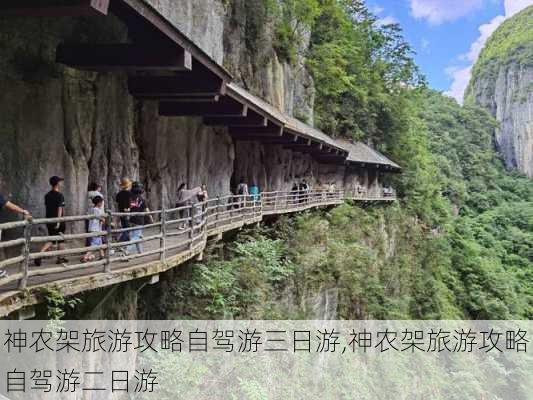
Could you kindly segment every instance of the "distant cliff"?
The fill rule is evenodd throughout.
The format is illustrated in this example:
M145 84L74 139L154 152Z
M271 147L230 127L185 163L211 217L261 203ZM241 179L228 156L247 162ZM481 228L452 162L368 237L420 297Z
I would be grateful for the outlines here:
M466 94L466 101L472 101L487 109L499 121L499 126L495 132L495 142L498 150L502 156L508 169L516 169L533 178L533 6L530 6L502 24L496 32L490 37L473 70L472 78Z

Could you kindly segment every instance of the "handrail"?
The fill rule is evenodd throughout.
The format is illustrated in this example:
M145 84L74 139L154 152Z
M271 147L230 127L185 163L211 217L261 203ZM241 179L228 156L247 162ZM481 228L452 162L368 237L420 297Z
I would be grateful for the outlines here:
M23 291L27 286L38 285L49 276L51 280L43 283L49 283L66 277L54 278L54 274L64 274L73 271L76 278L111 272L120 268L123 263L151 256L166 264L170 258L198 247L203 249L208 237L248 224L258 222L266 215L272 215L300 211L315 207L340 204L347 199L358 200L393 200L396 196L396 192L392 190L383 191L373 190L363 192L357 189L349 191L341 190L318 189L314 190L278 191L265 192L255 195L228 195L209 199L205 201L174 208L143 212L121 213L108 210L100 217L107 222L107 228L98 232L62 234L58 236L33 235L33 227L46 224L67 222L73 223L95 219L94 215L69 216L57 218L30 219L0 224L0 230L24 229L18 237L0 243L0 249L9 251L12 255L0 261L0 268L10 268L8 278L0 278L0 293L14 288L4 288L17 282L17 288ZM48 260L54 257L75 256L102 251L106 254L99 260L82 263L71 260L61 266L50 264L32 268L31 261L38 259ZM47 241L67 241L74 245L64 250L56 250L44 253L32 249L32 245L39 245ZM112 222L132 216L151 216L151 222L141 226L114 227ZM120 256L116 255L126 247L130 249L134 247L138 254ZM136 232L135 238L119 241L117 235L132 234ZM86 240L94 238L102 238L93 246L88 246ZM140 237L139 232L147 233ZM42 281L34 281L37 277ZM86 269L86 274L80 271ZM141 267L145 264L137 264Z

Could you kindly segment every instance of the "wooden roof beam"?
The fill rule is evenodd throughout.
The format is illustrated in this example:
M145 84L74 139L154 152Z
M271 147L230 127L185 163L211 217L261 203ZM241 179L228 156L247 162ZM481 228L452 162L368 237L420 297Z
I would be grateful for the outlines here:
M136 30L141 30L148 29L154 35L139 35L135 37L135 41L144 41L150 44L154 38L163 38L167 41L180 47L191 54L193 58L193 70L196 69L194 63L195 59L200 64L204 66L209 73L216 76L226 83L231 81L232 77L228 71L209 56L174 25L164 17L148 2L144 0L112 0L110 7L111 12L125 22L129 29L135 35Z
M305 139L303 144L299 143L291 143L285 147L295 151L309 153L315 153L320 154L323 146L322 143L313 142L311 139Z
M159 115L164 116L189 116L212 117L228 116L237 117L245 117L248 112L247 106L232 100L226 97L222 97L218 102L206 103L197 103L177 101L172 101L168 100L159 102Z
M222 116L216 117L208 117L204 118L204 124L210 126L217 126L240 127L268 127L268 119L259 114L252 110L248 110L248 115L241 117Z
M219 95L225 93L225 82L213 76L210 77L183 72L179 72L174 76L141 76L131 77L127 80L130 93L135 97L142 98L149 98L190 97L210 97Z
M86 16L107 15L109 6L110 0L2 0L0 3L0 16L18 16L35 17L58 16Z
M279 137L267 136L259 136L239 135L231 135L234 140L236 141L259 142L263 144L278 144L282 145L285 144L290 143L290 139L283 136Z
M283 127L272 123L270 123L265 127L230 127L229 132L232 135L237 135L260 136L281 137L283 134Z
M79 69L94 70L120 70L125 69L140 70L190 71L192 68L192 58L191 53L177 46L169 46L126 44L60 44L57 49L56 58L57 62Z

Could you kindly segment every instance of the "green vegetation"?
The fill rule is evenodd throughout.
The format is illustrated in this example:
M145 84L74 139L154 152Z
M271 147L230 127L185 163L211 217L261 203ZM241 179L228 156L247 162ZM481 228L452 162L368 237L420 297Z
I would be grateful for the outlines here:
M533 22L533 6L530 6L504 22L491 36L481 52L472 72L471 84L476 81L483 77L488 77L495 79L501 65L507 65L514 62L523 65L533 65ZM466 100L472 95L472 85L466 91Z
M340 136L370 139L381 144L386 132L393 131L400 122L402 112L398 113L398 105L402 106L403 87L415 87L425 83L412 59L412 51L401 35L401 28L396 24L379 26L375 17L369 13L362 1L356 0L349 1L321 0L322 9L313 27L307 63L315 80L317 92L315 111L315 118L319 127L334 136Z
M69 298L65 298L61 292L56 288L47 288L43 295L46 301L47 309L47 316L48 320L53 321L58 321L63 319L66 315L68 310L72 310L81 304L81 300L77 298L73 297Z
M322 0L308 3L310 9L302 10L296 1L281 1L283 12L312 26L311 44L307 59L316 83L316 120L326 132L349 137L364 138L374 143L402 165L404 173L390 178L403 200L393 206L362 209L355 205L345 205L326 211L305 213L292 219L284 218L272 226L239 234L236 241L213 248L204 262L187 266L178 277L170 277L151 298L160 313L148 317L209 319L214 318L289 319L334 317L342 319L457 319L532 319L533 312L533 186L531 181L515 173L508 173L494 150L492 138L495 122L485 110L471 105L463 106L425 87L398 26L381 27L360 1ZM531 8L517 17L518 21L532 12ZM333 306L332 310L323 306L325 297Z

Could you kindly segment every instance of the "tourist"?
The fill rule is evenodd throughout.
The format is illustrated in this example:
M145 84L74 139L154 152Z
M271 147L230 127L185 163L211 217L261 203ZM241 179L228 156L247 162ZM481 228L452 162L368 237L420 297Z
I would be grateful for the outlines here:
M309 186L306 180L307 179L302 179L298 187L299 193L299 202L302 203L307 201L308 200L308 196Z
M249 192L248 186L245 182L244 178L241 178L237 187L237 191L236 189L237 195L246 196L250 193Z
M181 183L178 188L176 195L176 200L175 207L178 208L186 207L187 203L184 196L187 188L185 183ZM187 225L185 219L188 218L188 209L179 209L178 212L178 217L180 221L178 224L178 229L185 229L186 225Z
M200 204L200 205L195 207L196 223L200 224L207 210L208 194L207 186L206 184L202 184L200 188L200 190L197 195L197 199Z
M199 202L206 202L208 199L208 194L207 185L203 183L197 196Z
M299 177L296 177L296 180L293 185L291 189L292 194L291 192L290 199L292 204L296 204L298 202L299 192L299 182L298 184Z
M4 209L17 214L20 214L26 217L30 217L31 216L30 212L22 208L8 200L5 196L0 193L0 210ZM6 277L7 275L7 271L5 270L0 270L0 278ZM0 232L0 239L1 237L1 230Z
M323 199L324 197L324 186L321 180L318 180L316 186L316 197L319 201Z
M92 201L94 197L99 196L103 198L103 196L101 192L102 188L101 185L100 185L95 182L93 182L89 184L88 188L88 192L87 196L88 200L88 204L89 210L91 209L93 205ZM85 220L85 231L89 233L89 220ZM90 246L90 239L89 237L86 241L86 246Z
M260 190L256 183L252 183L250 187L249 188L249 193L252 197L253 202L254 201L257 201L259 198Z
M329 185L328 191L328 195L330 198L334 198L336 195L337 188L336 187L336 183L333 181L331 181Z
M249 191L248 186L245 182L244 177L241 177L241 178L237 187L236 193L238 200L237 204L238 204L237 208L243 207L244 203L244 199L249 195Z
M131 194L131 198L129 208L129 213L142 213L151 211L147 207L144 199L142 186L138 185L132 187ZM129 217L129 222L132 228L135 227L130 233L130 241L136 241L142 239L143 228L142 227L145 223L146 218L153 224L153 220L151 216L146 217L145 215L133 215ZM143 244L140 242L128 245L128 253L136 250L140 255L143 251Z
M7 199L5 196L0 193L0 210L6 209L7 210L17 214L20 214L27 217L31 216L30 212L20 207Z
M117 194L115 200L117 204L117 208L119 213L125 213L129 212L130 203L132 195L131 193L132 185L132 181L128 178L125 177L121 179L120 186L120 190ZM120 216L120 226L123 230L129 228L129 220L127 216ZM124 231L119 236L119 242L125 242L129 241L130 236L128 231Z
M92 199L92 206L89 210L89 214L95 217L91 219L89 221L88 233L93 233L102 232L105 219L104 200L102 196L95 195ZM95 247L102 246L103 242L102 236L95 236L90 238L90 247ZM90 250L85 255L81 260L83 262L88 262L94 260L94 256ZM105 254L103 249L99 249L100 257L102 259L104 258Z
M88 190L88 202L90 209L92 206L92 201L94 197L98 196L104 198L104 197L101 192L102 190L102 186L97 183L94 182L89 185Z
M190 216L190 209L192 205L198 203L198 198L201 192L202 192L202 188L198 187L188 190L185 184L181 184L178 189L177 196L176 207L189 207L180 210L180 224L178 225L178 229L184 229L188 226L188 221L182 219L188 219ZM205 196L207 196L207 190L205 190Z
M52 189L45 195L46 218L60 218L64 217L65 211L65 200L63 195L60 190L60 186L64 179L57 176L54 176L49 179L49 183ZM64 222L58 222L56 223L51 223L47 224L48 236L61 236L65 233L66 227ZM54 244L53 240L44 244L39 253L47 252ZM58 250L64 250L64 240L60 239L55 241ZM69 261L64 257L58 255L57 264L62 264ZM41 258L35 258L35 266L41 266Z
M364 192L364 187L359 183L357 183L356 190L358 195L361 196Z

